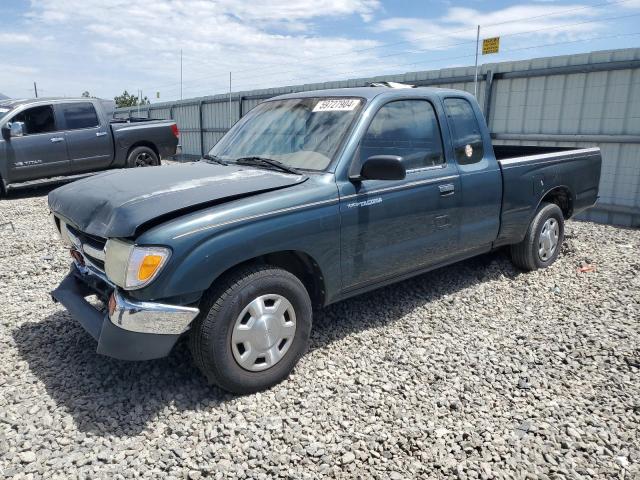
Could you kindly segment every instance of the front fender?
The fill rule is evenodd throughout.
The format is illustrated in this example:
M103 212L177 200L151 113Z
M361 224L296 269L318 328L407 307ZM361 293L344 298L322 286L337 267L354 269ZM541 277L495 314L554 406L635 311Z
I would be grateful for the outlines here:
M340 268L340 229L338 201L334 199L311 207L265 215L255 218L239 219L225 224L213 225L177 235L167 241L158 241L156 231L140 237L140 243L167 243L172 249L172 258L158 278L150 286L140 290L130 292L133 297L141 300L180 297L195 302L213 283L224 272L237 265L266 254L285 251L295 251L305 253L317 263L324 276L327 300L339 293L341 283Z

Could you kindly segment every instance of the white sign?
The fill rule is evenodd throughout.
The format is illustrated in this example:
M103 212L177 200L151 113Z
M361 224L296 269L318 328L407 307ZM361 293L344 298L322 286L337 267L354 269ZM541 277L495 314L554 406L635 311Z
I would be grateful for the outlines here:
M352 111L360 104L360 99L346 98L344 99L334 99L320 100L315 106L312 112L342 111Z

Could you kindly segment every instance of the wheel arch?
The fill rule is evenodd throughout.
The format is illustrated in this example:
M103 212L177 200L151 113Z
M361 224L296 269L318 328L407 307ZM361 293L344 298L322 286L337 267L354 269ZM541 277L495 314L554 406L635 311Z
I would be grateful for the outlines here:
M534 216L542 203L554 203L561 209L565 220L569 219L573 215L574 201L574 196L569 187L564 185L553 188L544 194L538 203L534 212Z
M294 275L302 282L306 289L312 302L313 308L320 308L325 305L326 297L325 279L318 263L314 260L312 256L305 252L297 250L283 250L263 254L246 260L229 267L218 275L212 282L210 288L214 286L220 279L236 269L249 265L267 265L283 269Z

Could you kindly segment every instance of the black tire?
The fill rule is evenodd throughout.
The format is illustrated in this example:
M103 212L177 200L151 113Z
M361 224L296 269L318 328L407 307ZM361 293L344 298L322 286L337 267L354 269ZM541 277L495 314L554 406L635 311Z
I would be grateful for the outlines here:
M128 156L127 161L127 167L130 168L151 166L155 166L159 165L159 160L157 155L154 150L148 147L144 146L140 146L131 150Z
M526 271L531 271L549 266L557 259L564 237L564 219L562 211L559 206L553 203L542 203L535 215L522 242L511 246L511 258L513 263L518 267ZM555 248L552 253L543 258L539 254L540 249L541 233L548 219L553 219L557 222L558 228L558 239Z
M307 291L299 279L287 271L268 265L254 265L240 268L224 276L204 295L200 305L201 311L192 326L189 338L189 344L195 364L211 382L228 391L240 394L253 393L270 387L282 381L288 376L307 349L312 323L312 305ZM253 299L270 294L282 295L289 301L295 312L295 333L290 344L280 360L271 367L261 371L251 371L244 368L235 360L232 344L233 329L240 315Z

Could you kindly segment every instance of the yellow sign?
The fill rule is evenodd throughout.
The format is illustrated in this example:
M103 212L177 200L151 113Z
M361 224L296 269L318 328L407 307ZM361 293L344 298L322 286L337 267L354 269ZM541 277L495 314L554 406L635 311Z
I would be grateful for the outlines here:
M494 54L499 52L500 41L500 37L489 38L483 39L482 48L482 55L490 54Z

